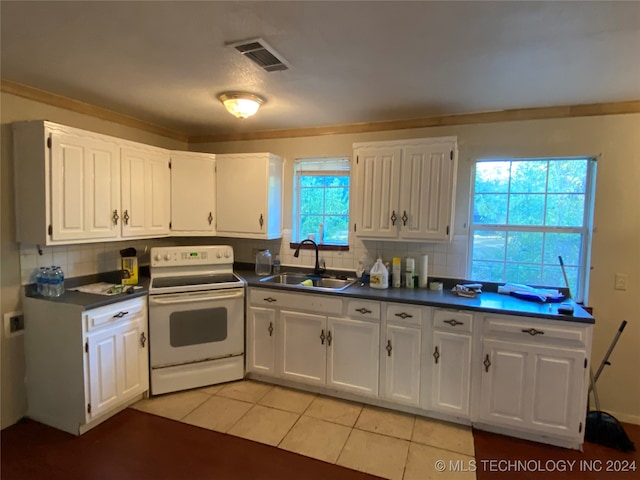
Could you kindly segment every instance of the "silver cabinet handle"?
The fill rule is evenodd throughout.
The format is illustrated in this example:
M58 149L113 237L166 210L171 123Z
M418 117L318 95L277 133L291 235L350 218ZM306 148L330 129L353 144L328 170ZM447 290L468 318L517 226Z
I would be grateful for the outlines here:
M260 228L262 229L263 225L264 225L264 221L263 216L264 215L260 214L259 221Z
M403 226L405 226L407 225L408 217L406 211L405 212L404 210L403 215L401 218L403 222Z
M440 357L440 355L439 351L438 346L435 346L435 350L433 354L434 360L435 360L435 364L439 364L438 363Z
M329 330L327 333L327 342L328 346L331 346L332 338L331 333Z
M388 339L388 342L385 348L387 350L389 358L391 355L392 347L390 339Z
M129 314L129 312L127 311L120 311L120 312L113 316L112 318L121 318Z
M321 338L321 344L324 345L325 337L326 339L323 328L321 331L320 340Z
M267 298L263 298L263 300L269 303L275 302L278 300L271 297L265 297Z
M140 338L140 343L142 348L145 348L145 345L147 340L144 332L142 332Z
M413 318L413 315L405 313L406 312L402 312L400 313L396 313L395 316L397 316L403 319L409 318Z
M123 220L125 225L128 225L128 220L129 222L130 217L128 213L128 210L125 210L123 216Z
M112 218L114 225L117 225L120 217L119 217L117 209L113 212Z
M270 338L273 334L273 330L274 331L272 322L270 322L269 325L268 330Z
M360 312L358 313L365 314L372 313L372 311L367 309L363 307L362 307L358 309L355 309L355 311Z
M397 219L397 215L396 215L395 211L396 210L392 211L392 214L390 218L392 222L392 225L395 226L395 223Z
M208 221L209 225L211 225L213 220L212 212L209 212Z

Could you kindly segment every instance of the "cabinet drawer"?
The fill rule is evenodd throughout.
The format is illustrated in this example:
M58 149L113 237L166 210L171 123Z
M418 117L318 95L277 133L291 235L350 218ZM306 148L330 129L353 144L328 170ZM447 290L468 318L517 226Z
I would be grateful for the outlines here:
M587 345L589 327L572 325L566 322L552 322L541 320L529 319L522 317L485 317L483 330L484 336L497 337L508 337L521 342L545 342L560 343L568 346L583 347Z
M337 315L341 313L342 309L342 300L324 295L313 295L301 293L293 293L257 288L251 288L249 295L250 305L274 308L289 308L316 313L332 314Z
M437 309L434 311L433 324L435 329L459 332L472 332L472 314L468 312L464 312L452 310L441 309Z
M359 300L350 300L346 302L347 305L345 313L347 317L358 319L380 319L380 302Z
M145 315L146 311L146 298L142 297L90 310L83 313L84 324L85 332L89 332L98 329L121 323L128 322Z
M386 317L387 323L397 323L420 326L422 322L423 311L424 307L412 306L401 304L396 304L388 303L386 310Z

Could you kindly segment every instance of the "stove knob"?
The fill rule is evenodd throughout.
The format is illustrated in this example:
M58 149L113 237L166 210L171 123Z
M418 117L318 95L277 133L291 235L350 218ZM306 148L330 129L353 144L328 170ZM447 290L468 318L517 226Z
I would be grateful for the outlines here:
M155 255L154 258L155 261L160 261L162 258L161 253L160 255L159 253Z
M218 259L222 258L222 256L220 252L217 252L216 256Z
M230 255L228 251L224 253L224 257L227 258L231 257L230 256Z
M171 260L171 256L168 252L167 254L165 254L164 258L166 261L170 261Z

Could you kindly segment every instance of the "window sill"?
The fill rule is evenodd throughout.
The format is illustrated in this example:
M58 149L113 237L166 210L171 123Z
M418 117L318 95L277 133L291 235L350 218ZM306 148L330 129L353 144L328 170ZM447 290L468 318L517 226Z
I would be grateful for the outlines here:
M318 250L323 251L349 251L349 246L347 245L318 244ZM307 249L311 250L315 250L314 246L306 243L301 245L298 243L290 242L290 248L294 250L299 248L303 250Z

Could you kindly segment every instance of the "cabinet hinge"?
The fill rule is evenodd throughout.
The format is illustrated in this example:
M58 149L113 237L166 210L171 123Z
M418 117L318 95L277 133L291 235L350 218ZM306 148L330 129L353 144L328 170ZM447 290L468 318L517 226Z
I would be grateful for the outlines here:
M91 414L91 405L89 402L87 405L87 413L90 414Z
M354 232L358 231L357 230L357 224L354 223Z
M88 340L86 340L85 345L85 352L88 353L89 346L88 344Z
M170 160L168 164L169 169L172 169L172 163Z
M582 431L582 422L580 422L579 427L579 433L583 432Z
M450 152L450 160L453 160L454 152L452 149Z
M449 235L450 231L450 226L447 226L446 229L446 235Z
M587 366L587 359L585 356L584 363L584 367L586 370Z
M48 232L49 236L52 236L52 230L53 232L52 225L53 224L49 224L48 228Z
M51 149L52 147L52 140L50 136L48 139L47 137L47 148Z
M169 229L173 228L172 227L172 222L170 222L169 225Z
M357 156L356 159L356 164L359 164L359 156Z

